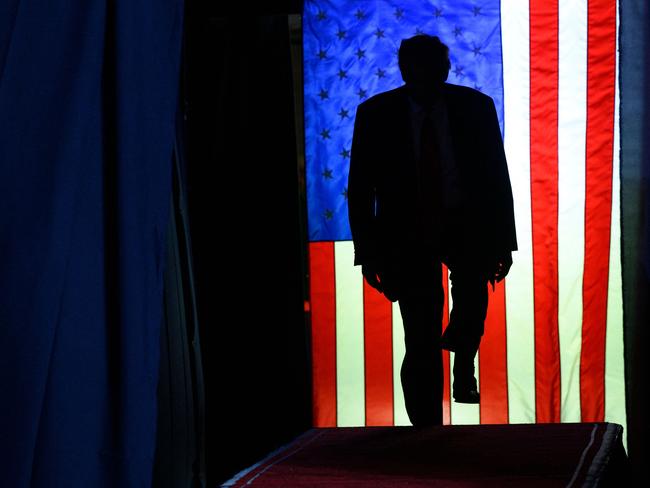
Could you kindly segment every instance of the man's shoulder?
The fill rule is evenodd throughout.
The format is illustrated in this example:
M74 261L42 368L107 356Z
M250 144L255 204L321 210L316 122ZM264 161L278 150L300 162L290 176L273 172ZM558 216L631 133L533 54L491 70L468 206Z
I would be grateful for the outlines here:
M464 86L447 83L445 83L445 92L448 98L454 101L459 101L464 103L485 105L493 102L492 98L476 89Z
M360 109L366 111L386 109L387 107L391 107L403 100L405 96L404 85L387 91L378 93L370 97L358 105L358 110Z

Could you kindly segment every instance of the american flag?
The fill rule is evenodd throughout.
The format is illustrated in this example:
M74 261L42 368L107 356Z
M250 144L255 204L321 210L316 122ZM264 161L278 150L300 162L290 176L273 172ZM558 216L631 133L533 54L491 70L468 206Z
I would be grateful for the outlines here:
M303 24L306 172L308 206L314 426L409 425L398 375L404 353L403 331L399 309L367 285L353 262L353 249L347 216L347 178L356 105L370 96L403 85L396 60L400 40L421 33L436 35L450 47L451 67L448 82L475 88L493 97L501 123L513 190L519 248L508 278L491 291L485 333L476 362L481 405L456 404L449 400L453 354L444 353L445 375L444 422L450 424L612 421L625 425L625 412L620 237L617 18L617 0L435 0L391 1L315 0L304 3ZM447 293L443 329L449 312L448 275L444 269L443 284Z

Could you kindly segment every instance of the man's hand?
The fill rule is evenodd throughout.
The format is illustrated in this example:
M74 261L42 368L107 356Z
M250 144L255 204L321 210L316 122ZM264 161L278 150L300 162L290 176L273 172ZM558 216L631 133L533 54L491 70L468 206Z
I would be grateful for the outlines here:
M369 285L385 296L389 300L393 302L397 301L399 297L400 277L399 271L393 268L389 269L382 269L374 263L367 263L362 265L362 273Z
M490 281L500 282L506 277L513 262L512 259L512 253L509 251L496 258L493 269L490 272Z
M378 267L373 263L362 264L362 273L369 285L376 289L378 292L383 293L383 287L382 287L378 273Z

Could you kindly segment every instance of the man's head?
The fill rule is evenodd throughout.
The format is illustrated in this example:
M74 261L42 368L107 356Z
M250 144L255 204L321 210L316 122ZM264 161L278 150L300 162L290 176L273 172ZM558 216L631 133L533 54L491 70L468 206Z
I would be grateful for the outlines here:
M436 95L447 78L451 66L449 59L449 49L437 36L433 36L421 34L401 41L398 56L398 63L402 76L410 92L416 97L426 102Z

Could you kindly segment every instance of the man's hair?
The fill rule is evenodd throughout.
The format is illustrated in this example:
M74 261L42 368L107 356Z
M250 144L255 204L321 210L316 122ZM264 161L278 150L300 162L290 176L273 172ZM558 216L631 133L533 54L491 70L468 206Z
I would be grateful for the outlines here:
M419 34L410 38L402 40L398 52L398 64L404 80L406 81L414 79L414 75L419 74L425 71L443 83L447 79L450 68L449 54L449 50L448 46L441 42L438 37L425 34Z

